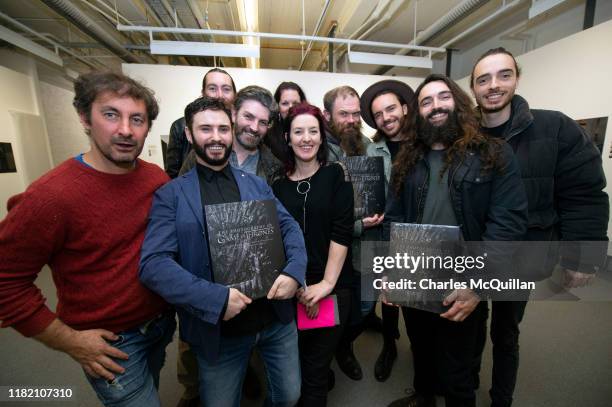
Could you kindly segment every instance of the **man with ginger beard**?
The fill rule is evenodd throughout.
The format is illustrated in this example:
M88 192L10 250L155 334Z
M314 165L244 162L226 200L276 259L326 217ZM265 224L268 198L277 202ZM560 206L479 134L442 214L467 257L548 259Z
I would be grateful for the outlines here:
M270 187L261 178L229 165L233 137L231 113L220 100L202 97L189 104L185 110L186 134L197 156L196 167L157 190L154 197L140 262L140 278L144 284L176 306L180 324L180 338L189 344L197 359L199 374L199 392L202 405L209 407L239 405L242 383L251 350L257 348L265 364L268 380L267 405L279 406L294 405L300 397L300 379L296 329L294 321L295 306L292 300L298 285L304 285L306 262L304 240L298 224L274 196ZM234 288L230 288L214 282L215 266L211 264L204 208L208 205L249 200L274 200L287 261L266 297L253 300Z
M349 86L339 86L327 92L323 98L324 109L323 113L327 124L326 135L328 151L328 162L334 162L348 156L361 156L366 154L366 150L371 140L362 134L360 98L356 90ZM382 218L379 214L361 219L356 219L354 225L352 251L354 274L354 294L355 302L351 310L350 321L337 348L336 359L341 370L352 380L361 380L363 376L362 369L353 352L353 342L361 333L366 325L372 325L379 329L381 324L370 302L360 304L359 272L360 264L360 239L365 230L381 224ZM365 314L365 318L361 316Z
M383 226L384 235L388 238L391 222L459 226L464 241L519 241L526 230L527 204L518 166L510 147L502 142L490 139L481 133L468 96L450 79L442 75L429 75L416 90L411 110L419 112L416 120L417 130L409 135L400 150L394 164ZM486 337L487 302L481 302L478 294L468 289L454 291L443 301L448 310L441 315L405 306L402 311L411 345L414 364L414 393L391 403L389 407L412 406L436 406L435 394L443 396L447 406L476 406L475 391L479 385L478 372L483 343Z
M323 113L328 125L327 133L328 155L328 162L334 162L346 156L354 156L365 155L367 145L371 142L368 138L361 134L361 127L360 104L359 95L356 90L349 86L341 86L328 91L323 97L324 111Z

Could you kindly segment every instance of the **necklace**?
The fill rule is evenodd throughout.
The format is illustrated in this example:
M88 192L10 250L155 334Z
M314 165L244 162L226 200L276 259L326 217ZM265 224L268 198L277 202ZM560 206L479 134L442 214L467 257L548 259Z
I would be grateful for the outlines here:
M306 225L305 221L306 217L306 206L308 194L311 188L310 182L312 175L307 179L298 181L296 188L297 193L304 196L303 208L303 212L302 227L304 235L306 234Z

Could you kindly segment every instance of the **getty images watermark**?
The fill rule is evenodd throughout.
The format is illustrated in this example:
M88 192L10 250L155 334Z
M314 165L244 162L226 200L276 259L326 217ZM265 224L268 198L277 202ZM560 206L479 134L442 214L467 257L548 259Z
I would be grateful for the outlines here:
M405 241L377 242L364 241L361 246L362 300L377 301L383 293L387 301L400 305L407 305L440 302L455 290L472 290L484 300L511 301L534 300L569 300L612 301L612 273L605 271L608 242L480 242L446 241L442 239ZM581 288L570 288L566 286L568 276L577 271L587 277L588 285Z

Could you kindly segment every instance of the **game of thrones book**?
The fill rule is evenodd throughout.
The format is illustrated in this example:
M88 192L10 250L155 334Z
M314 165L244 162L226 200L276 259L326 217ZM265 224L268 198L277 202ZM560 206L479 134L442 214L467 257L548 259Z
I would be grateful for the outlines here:
M214 281L221 284L237 289L252 299L262 298L266 295L285 265L286 261L275 203L271 199L261 201L244 201L204 206L205 210Z
M442 303L445 297L458 287L463 279L462 274L456 271L455 263L462 251L460 244L461 240L460 227L422 224L392 223L390 231L390 248L389 257L394 259L394 267L388 268L387 277L394 289L386 290L386 296L391 303L438 313L444 313L449 307L445 307Z
M353 187L354 193L354 206L355 217L359 219L376 214L383 213L385 208L384 165L382 157L353 156L340 159L347 167Z

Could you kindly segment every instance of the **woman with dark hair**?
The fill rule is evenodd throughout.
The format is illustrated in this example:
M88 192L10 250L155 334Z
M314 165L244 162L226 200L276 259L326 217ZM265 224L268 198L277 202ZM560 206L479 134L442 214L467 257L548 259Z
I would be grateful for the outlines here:
M271 128L264 139L264 143L268 146L274 155L284 163L287 158L287 147L285 131L285 123L289 110L298 104L306 102L306 97L303 91L299 85L293 82L282 82L277 88L274 94L274 98L279 106L279 112L277 117L273 118L273 124Z
M332 294L336 294L340 324L333 327L299 331L299 345L302 380L300 406L326 406L330 365L344 326L348 318L351 300L351 262L349 248L352 242L353 216L353 192L351 183L347 180L343 168L337 163L326 165L327 155L323 115L317 107L303 103L290 109L288 113L286 127L288 131L288 150L286 163L286 177L273 184L274 193L302 228L308 257L306 276L307 286L298 292L298 300L305 305L308 317L314 318L318 316L320 300Z

